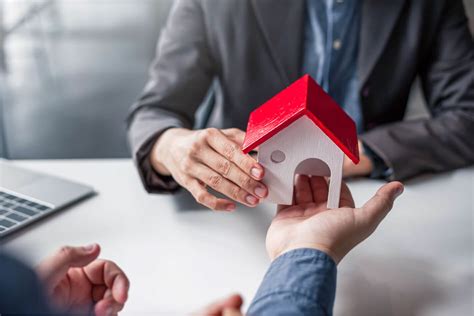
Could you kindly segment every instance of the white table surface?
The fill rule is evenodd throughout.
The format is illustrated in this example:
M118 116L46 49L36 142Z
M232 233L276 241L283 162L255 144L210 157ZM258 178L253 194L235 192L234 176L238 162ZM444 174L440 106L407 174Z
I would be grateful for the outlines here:
M264 238L274 210L274 206L267 204L251 210L240 206L235 213L218 213L205 210L198 206L186 195L149 195L143 190L131 160L50 160L46 161L17 161L18 165L80 181L94 186L99 194L92 198L37 223L4 241L4 247L34 264L63 244L80 245L97 242L103 247L102 257L114 260L125 270L131 281L130 297L123 315L171 315L189 312L219 297L235 291L243 294L248 306L269 264L265 251ZM374 235L345 258L339 266L335 315L473 315L474 279L473 215L474 209L474 167L434 176L427 176L408 183L404 194ZM360 180L348 183L358 205L368 199L380 185L380 181Z

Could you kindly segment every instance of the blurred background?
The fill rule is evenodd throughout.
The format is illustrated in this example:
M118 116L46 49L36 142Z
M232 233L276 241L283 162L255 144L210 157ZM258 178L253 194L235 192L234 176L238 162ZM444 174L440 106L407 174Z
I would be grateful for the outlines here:
M130 156L126 140L125 119L128 109L142 89L147 78L147 69L154 55L156 42L173 0L0 0L0 157L12 159L79 158L121 158ZM415 84L406 118L418 117L427 115L419 89ZM474 0L464 0L473 31L474 27Z

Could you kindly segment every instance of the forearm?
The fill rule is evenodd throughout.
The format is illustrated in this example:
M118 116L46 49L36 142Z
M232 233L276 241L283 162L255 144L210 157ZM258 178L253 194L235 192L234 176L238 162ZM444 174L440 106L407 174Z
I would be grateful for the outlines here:
M265 276L257 293L248 310L248 315L332 315L332 311L335 297L336 279L336 264L329 256L319 250L311 249L298 249L286 253L277 258L271 265Z
M157 138L154 143L150 152L149 157L150 162L154 170L159 174L163 176L171 176L170 166L173 164L174 160L172 153L176 150L176 146L174 146L179 138L188 136L194 132L189 129L183 128L170 127L162 132Z
M164 177L155 172L150 160L150 153L158 137L167 129L174 127L192 128L196 110L204 99L215 75L215 62L210 51L207 41L207 32L199 2L184 0L174 2L167 22L158 42L156 56L150 71L150 78L139 100L132 106L128 119L128 133L133 156L145 187L148 192L167 192L175 190L180 186L170 177Z
M474 162L474 118L474 110L450 110L434 118L400 122L381 127L366 133L361 136L362 141L384 160L388 167L392 169L392 175L390 180L403 180L425 172L437 172L446 171L470 165Z
M27 267L22 263L10 257L0 254L0 314L29 315L49 315L53 314L47 301L42 287L34 271Z
M160 193L173 192L179 188L178 184L169 176L165 173L161 174L155 170L150 158L154 147L160 137L167 130L171 128L186 126L189 124L186 121L174 115L159 109L142 108L141 110L135 113L129 124L128 131L129 141L132 152L132 156L138 170L141 180L146 190L151 193Z
M419 76L427 104L432 117L428 119L418 120L410 120L387 125L368 132L360 138L376 153L380 156L393 171L393 179L405 179L424 172L437 172L446 171L470 165L474 162L474 61L473 40L467 26L467 20L461 0L450 0L445 2L442 14L439 18L436 32L430 39L430 47L423 56L419 68Z

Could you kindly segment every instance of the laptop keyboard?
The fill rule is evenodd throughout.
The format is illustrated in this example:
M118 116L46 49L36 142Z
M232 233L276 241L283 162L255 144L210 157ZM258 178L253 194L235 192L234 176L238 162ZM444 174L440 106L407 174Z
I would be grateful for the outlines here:
M5 235L9 231L17 228L35 217L39 216L52 210L50 206L29 200L26 198L17 196L13 193L9 192L5 192L0 189L0 236Z

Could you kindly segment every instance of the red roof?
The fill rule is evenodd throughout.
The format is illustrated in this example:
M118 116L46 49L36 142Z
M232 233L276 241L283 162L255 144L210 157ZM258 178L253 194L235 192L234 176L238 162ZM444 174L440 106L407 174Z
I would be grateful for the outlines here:
M247 153L254 149L304 115L311 119L354 163L359 163L358 141L355 123L333 99L308 75L305 75L296 81L251 113L248 123L247 130L242 150Z

